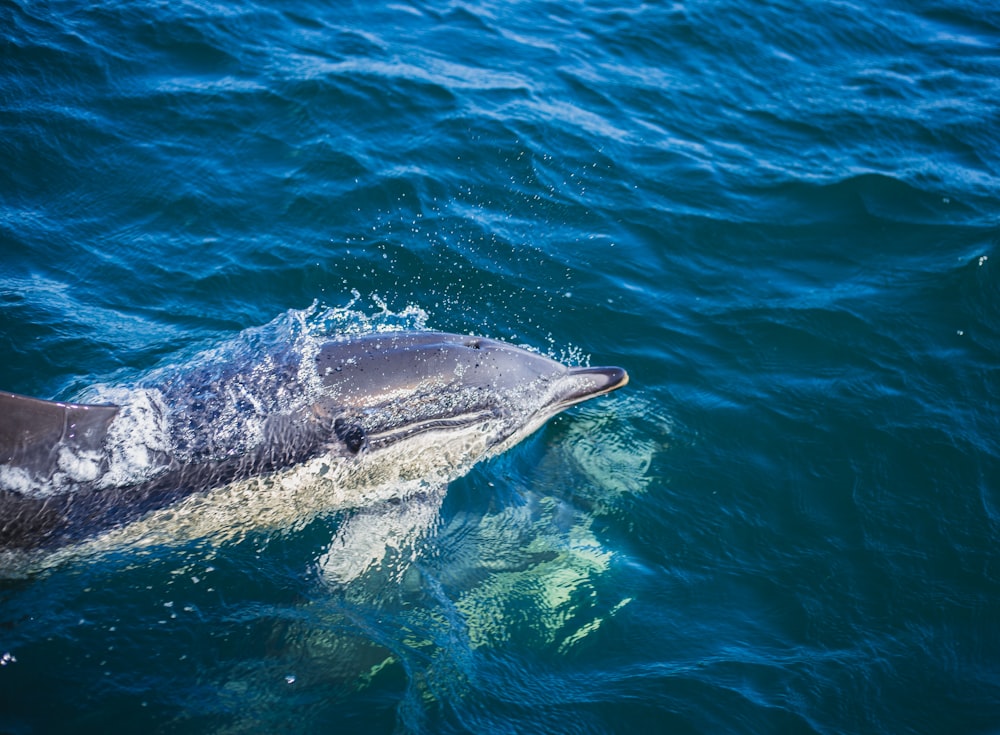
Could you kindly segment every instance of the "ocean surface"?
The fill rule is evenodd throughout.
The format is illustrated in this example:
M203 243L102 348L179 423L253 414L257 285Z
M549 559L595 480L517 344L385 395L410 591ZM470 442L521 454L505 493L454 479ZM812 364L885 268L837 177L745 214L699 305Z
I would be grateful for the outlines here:
M160 2L0 0L0 389L62 401L139 385L158 370L197 370L221 354L252 360L262 341L277 350L297 329L316 337L388 327L490 335L570 361L627 368L630 385L558 416L524 442L450 483L441 505L343 508L274 528L77 555L38 572L0 581L0 733L909 733L1000 734L1000 11L982 0L601 2ZM355 520L367 520L375 554L354 556L331 541Z

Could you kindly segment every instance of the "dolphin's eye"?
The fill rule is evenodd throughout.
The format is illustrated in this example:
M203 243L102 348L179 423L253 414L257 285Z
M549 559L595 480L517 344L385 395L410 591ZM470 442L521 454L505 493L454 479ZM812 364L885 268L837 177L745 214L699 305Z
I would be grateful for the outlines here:
M481 342L478 340L474 340L468 343L469 348L470 347L477 350L481 349Z
M368 446L368 438L363 428L359 425L354 423L350 423L341 418L337 418L334 423L334 429L336 436L344 442L351 453L356 454Z

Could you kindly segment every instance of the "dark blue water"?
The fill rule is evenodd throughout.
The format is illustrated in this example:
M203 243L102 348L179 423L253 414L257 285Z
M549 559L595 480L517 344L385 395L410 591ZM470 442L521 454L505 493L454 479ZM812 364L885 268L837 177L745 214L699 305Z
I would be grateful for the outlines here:
M342 510L281 528L72 558L41 573L0 583L0 732L955 733L1000 733L1000 228L1000 13L985 1L896 2L488 3L0 2L0 389L70 400L94 385L137 386L152 370L194 364L257 327L271 335L297 319L328 331L386 324L480 333L631 371L627 389L558 417L524 443L451 484L441 507ZM330 542L358 520L379 553L354 559Z

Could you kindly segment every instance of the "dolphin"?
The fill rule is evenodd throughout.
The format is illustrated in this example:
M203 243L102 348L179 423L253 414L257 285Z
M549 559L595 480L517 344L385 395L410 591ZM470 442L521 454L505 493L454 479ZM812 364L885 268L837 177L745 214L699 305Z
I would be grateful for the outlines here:
M126 525L188 499L250 478L267 477L308 463L320 475L336 467L341 478L358 466L385 472L387 466L430 455L459 475L483 458L498 454L528 436L554 415L574 405L626 385L629 375L620 367L570 367L535 352L492 339L439 332L378 332L333 339L296 358L208 377L196 370L141 393L146 402L95 404L59 402L0 392L0 551L56 549Z

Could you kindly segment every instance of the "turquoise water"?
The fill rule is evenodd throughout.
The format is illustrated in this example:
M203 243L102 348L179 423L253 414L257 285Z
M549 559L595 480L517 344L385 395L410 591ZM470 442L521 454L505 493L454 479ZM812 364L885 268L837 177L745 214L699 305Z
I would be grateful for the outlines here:
M1000 306L998 232L1000 193L1000 15L986 2L699 2L680 4L489 3L46 3L0 0L0 389L50 398L75 399L96 385L137 386L154 370L200 365L206 350L251 350L245 329L277 334L295 319L329 332L385 324L487 334L568 358L628 368L629 387L560 416L522 444L450 484L442 503L337 510L284 527L72 558L40 575L0 582L0 733L129 732L1000 733ZM368 529L380 554L336 553L349 528Z

